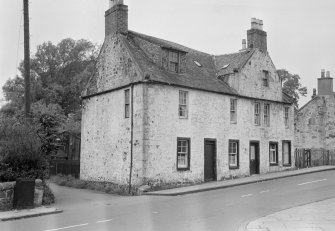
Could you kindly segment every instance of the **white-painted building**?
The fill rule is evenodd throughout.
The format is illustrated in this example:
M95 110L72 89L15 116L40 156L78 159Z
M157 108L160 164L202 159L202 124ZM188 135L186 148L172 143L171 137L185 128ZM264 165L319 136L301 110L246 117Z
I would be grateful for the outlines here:
M115 182L119 184L154 185L218 180L284 170L294 167L294 106L282 92L282 84L267 50L267 36L261 20L252 19L252 27L247 33L247 41L239 52L216 56L197 51L181 45L128 30L128 7L121 1L116 1L106 13L106 37L97 62L96 71L83 95L81 158L81 178L87 180Z

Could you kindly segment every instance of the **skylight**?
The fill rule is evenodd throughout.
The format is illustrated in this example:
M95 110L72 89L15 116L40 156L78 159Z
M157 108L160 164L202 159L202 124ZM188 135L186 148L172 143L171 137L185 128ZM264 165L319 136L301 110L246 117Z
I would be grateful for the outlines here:
M230 64L227 64L225 65L220 69L224 69L227 68Z
M202 66L198 61L194 61L194 62L198 67L202 67Z

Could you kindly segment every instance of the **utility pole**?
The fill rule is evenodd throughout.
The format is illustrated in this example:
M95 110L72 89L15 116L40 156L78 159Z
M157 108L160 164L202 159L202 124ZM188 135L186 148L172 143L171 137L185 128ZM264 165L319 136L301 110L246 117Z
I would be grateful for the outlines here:
M30 44L29 23L29 0L23 0L24 12L24 70L25 90L25 113L27 118L30 114L30 106L31 102L30 93Z

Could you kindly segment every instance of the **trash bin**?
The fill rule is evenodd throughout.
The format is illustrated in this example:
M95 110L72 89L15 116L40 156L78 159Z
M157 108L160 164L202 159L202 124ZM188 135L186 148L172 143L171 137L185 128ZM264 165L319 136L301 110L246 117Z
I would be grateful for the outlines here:
M34 205L34 199L35 183L35 179L27 178L19 178L16 180L16 184L14 190L13 206L17 209L21 209L32 208Z

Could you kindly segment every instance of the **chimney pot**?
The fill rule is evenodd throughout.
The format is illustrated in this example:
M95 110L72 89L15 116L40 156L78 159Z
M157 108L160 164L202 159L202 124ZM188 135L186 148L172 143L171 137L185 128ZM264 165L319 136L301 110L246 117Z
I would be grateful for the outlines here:
M116 5L121 4L122 4L123 6L124 2L123 0L109 0L109 8L111 8Z
M329 78L330 78L330 71L327 71L326 73L326 77Z
M257 29L258 25L257 20L256 18L251 18L251 29Z
M259 20L259 29L262 30L263 30L263 20Z
M321 69L321 78L324 78L325 76L325 69Z
M246 49L246 39L242 39L242 48L243 50Z

